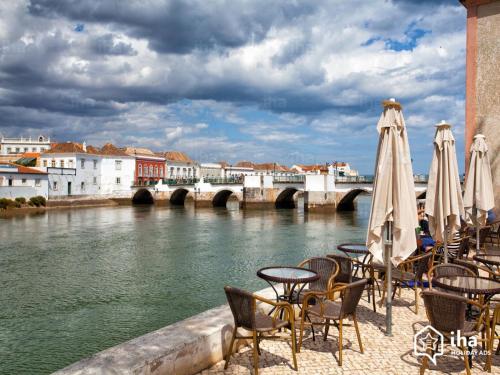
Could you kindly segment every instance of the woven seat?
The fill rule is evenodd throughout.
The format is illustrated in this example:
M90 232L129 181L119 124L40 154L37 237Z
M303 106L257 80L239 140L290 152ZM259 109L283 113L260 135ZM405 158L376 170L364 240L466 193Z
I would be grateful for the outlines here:
M237 339L253 339L254 373L258 375L258 367L260 350L259 345L260 340L274 337L271 336L263 336L262 333L274 331L281 328L290 328L291 334L290 336L294 369L297 371L295 329L294 324L295 320L293 308L288 302L276 302L237 288L226 286L224 290L234 318L234 326L233 333L226 357L225 370L228 367L234 344ZM274 311L274 315L268 315L256 310L257 301L273 306ZM242 336L238 334L238 327L252 332L252 336ZM280 313L283 313L284 318L277 318Z
M265 332L283 328L289 325L289 322L284 320L278 319L274 319L270 316L261 312L257 312L255 316L255 330L259 332ZM242 327L246 329L252 329L249 327Z
M319 293L310 293L306 294L301 314L301 323L298 350L299 351L302 344L304 326L307 324L313 327L316 325L325 325L324 340L327 339L329 329L331 321L336 322L335 326L339 329L339 338L338 342L339 348L339 365L342 366L342 351L343 319L352 317L361 353L364 352L356 316L356 309L367 282L366 280L361 280L356 282L336 287L327 292ZM341 302L337 302L332 299L339 293ZM308 317L310 314L317 318L313 323ZM314 298L315 303L312 307L308 302ZM310 320L307 323L306 319Z

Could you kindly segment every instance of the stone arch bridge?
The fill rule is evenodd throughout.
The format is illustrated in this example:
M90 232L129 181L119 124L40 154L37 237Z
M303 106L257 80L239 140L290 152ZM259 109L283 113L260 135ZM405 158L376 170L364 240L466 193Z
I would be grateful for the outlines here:
M168 184L160 183L153 186L134 186L132 190L132 202L136 204L153 204L179 206L190 205L197 207L225 207L229 203L241 208L295 208L303 202L304 209L309 211L332 210L355 210L354 202L358 195L364 193L372 194L373 186L370 182L353 182L347 183L335 182L333 176L321 175L307 175L305 176L282 177L264 176L246 176L242 182L228 179L216 179L187 182L180 181ZM415 186L417 199L425 198L426 183L416 182Z

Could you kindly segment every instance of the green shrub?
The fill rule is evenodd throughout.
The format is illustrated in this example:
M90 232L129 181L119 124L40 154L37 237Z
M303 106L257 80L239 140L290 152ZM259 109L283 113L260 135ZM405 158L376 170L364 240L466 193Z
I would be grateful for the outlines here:
M15 202L10 199L4 198L0 198L0 209L6 209L15 205Z
M16 196L15 201L21 204L26 204L26 199L23 197L17 197Z
M37 207L44 206L46 206L46 199L42 196L37 196L30 198L30 202Z

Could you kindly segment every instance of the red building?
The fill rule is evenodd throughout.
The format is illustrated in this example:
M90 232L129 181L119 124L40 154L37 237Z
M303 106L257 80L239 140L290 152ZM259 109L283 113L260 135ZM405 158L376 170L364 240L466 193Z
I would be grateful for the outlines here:
M127 154L135 157L135 170L134 185L151 185L156 183L165 177L165 158L154 154L151 150L144 148L127 147L125 151Z

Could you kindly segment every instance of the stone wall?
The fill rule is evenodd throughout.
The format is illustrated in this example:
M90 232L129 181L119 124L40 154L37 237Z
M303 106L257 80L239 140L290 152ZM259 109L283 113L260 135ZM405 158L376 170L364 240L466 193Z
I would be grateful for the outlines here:
M495 195L495 208L498 217L500 214L500 1L496 1L489 4L480 5L477 10L477 58L476 93L475 134L481 133L485 135L489 148L489 154L492 167L492 172ZM472 138L474 133L467 136ZM467 155L470 150L466 150Z

